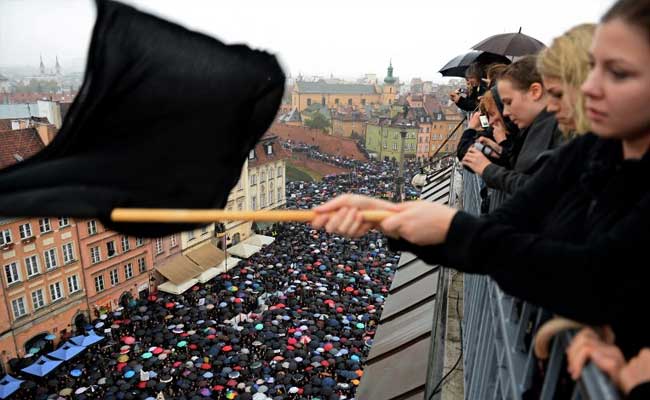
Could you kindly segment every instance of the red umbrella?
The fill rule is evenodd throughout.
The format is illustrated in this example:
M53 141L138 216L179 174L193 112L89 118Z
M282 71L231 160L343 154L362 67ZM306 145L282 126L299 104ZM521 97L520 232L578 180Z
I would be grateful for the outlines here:
M162 353L164 351L161 347L157 347L153 350L153 354L157 355Z
M200 289L199 286L196 285L192 287L192 291L198 291Z
M180 366L181 364L182 366L182 362L178 361L177 361L173 363L173 367L176 368Z
M299 342L294 338L293 337L288 339L288 344L290 345L294 345Z
M122 338L122 340L125 344L129 344L130 345L135 343L135 338L131 336L126 336Z
M215 385L213 388L213 390L218 391L223 391L225 387L221 385Z
M308 336L303 336L300 338L300 342L303 344L308 344L310 343L312 339Z
M284 357L277 355L279 356L276 356L271 360L276 361L283 361L284 359Z
M345 288L345 291L349 293L353 292L354 290L355 289L349 286Z
M142 389L146 388L147 383L146 381L142 381L137 384L138 388Z
M165 304L165 307L169 309L176 307L174 306L176 305L172 302L169 302Z
M157 296L155 295L150 295L149 297L148 295L148 300L154 302L157 300Z
M242 299L240 298L235 298L234 302L237 303L241 303L242 301Z
M121 372L123 368L127 366L127 363L118 363L116 366L116 370L119 372Z
M329 362L326 360L322 360L320 363L322 366L327 367L329 366Z
M190 344L189 347L191 350L195 350L199 347L195 344Z
M217 337L213 334L209 334L211 335L207 335L206 338L210 340L212 340L216 338Z
M207 363L204 363L201 365L201 369L205 370L209 370L211 369L211 365Z
M345 310L341 307L337 307L336 309L337 313L341 313Z
M226 352L232 351L232 347L229 345L225 345L227 346L222 347L222 349L225 353Z
M329 351L333 349L333 345L330 343L326 343L323 347L323 348L325 351Z
M232 379L228 381L226 385L230 387L234 387L237 386L238 382L236 380Z

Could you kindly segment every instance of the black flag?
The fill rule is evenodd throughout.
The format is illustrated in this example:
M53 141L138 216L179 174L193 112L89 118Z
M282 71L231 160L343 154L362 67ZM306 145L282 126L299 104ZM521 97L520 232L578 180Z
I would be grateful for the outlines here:
M275 118L283 94L285 77L274 56L242 45L226 45L217 40L113 1L97 0L97 21L93 30L84 82L57 135L47 147L29 159L0 171L0 216L66 216L82 218L99 218L108 228L130 235L155 237L193 228L193 224L163 224L115 223L110 221L110 211L117 207L150 208L222 208L232 187L236 184L247 155Z

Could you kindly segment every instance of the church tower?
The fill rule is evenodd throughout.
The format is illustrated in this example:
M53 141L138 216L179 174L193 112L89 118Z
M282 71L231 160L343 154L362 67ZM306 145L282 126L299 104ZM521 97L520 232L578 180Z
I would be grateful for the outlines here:
M40 75L43 76L46 74L45 67L45 66L42 59L42 54L40 57Z
M391 105L395 102L397 95L396 78L393 77L393 71L392 60L390 60L389 66L387 70L387 75L384 79L384 84L382 88L382 104L387 105Z

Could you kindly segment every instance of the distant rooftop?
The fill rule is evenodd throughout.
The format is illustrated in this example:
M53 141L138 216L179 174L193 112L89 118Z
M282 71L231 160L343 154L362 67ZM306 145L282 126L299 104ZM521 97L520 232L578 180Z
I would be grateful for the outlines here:
M374 85L358 84L330 84L323 82L304 82L296 82L294 89L300 93L313 94L378 94Z

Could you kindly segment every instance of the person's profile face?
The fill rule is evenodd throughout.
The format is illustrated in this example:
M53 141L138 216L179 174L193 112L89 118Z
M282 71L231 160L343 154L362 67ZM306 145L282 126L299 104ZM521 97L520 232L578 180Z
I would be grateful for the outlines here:
M646 30L632 25L618 18L599 25L596 30L590 51L591 70L582 88L586 98L585 104L592 131L602 137L631 139L650 134L650 115L647 111L647 106L650 102L650 40L648 40Z

